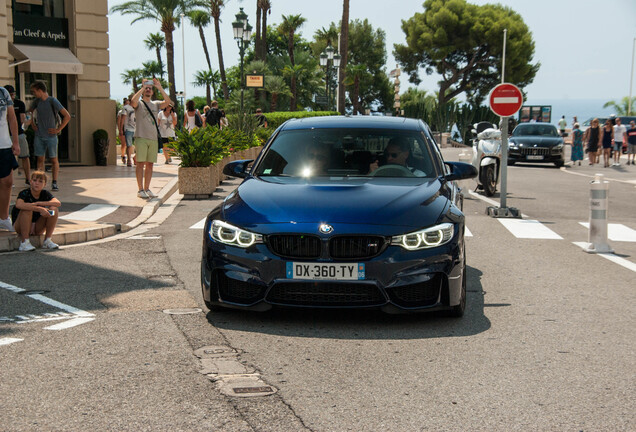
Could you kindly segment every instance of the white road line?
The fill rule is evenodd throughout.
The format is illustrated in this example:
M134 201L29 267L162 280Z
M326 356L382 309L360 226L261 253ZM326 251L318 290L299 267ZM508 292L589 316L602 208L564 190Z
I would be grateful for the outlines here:
M623 258L619 257L614 254L610 253L599 253L595 254L624 267L631 271L636 272L636 264ZM573 244L580 247L583 249L587 248L588 243L586 242L573 242Z
M563 238L536 220L528 219L512 219L498 218L497 220L503 225L517 238L536 239L561 239Z
M88 312L82 310L62 303L44 296L40 294L29 294L25 296L33 299L73 314L74 316L85 317L92 317L95 315Z
M492 199L485 197L482 195L474 191L470 190L469 189L469 194L490 204L498 207L500 203L499 203Z
M0 338L0 346L7 345L17 342L23 341L23 339L17 338Z
M77 211L59 217L59 219L69 220L86 221L96 221L101 218L113 212L119 208L119 205L107 204L90 204L85 207Z
M150 240L161 239L161 236L153 236L137 235L133 235L135 236L128 237L125 239L132 240Z
M80 325L94 320L96 318L83 317L79 317L81 318L76 318L57 324L43 328L46 330L62 330Z
M190 229L204 229L205 226L205 222L206 218L203 218L203 219L191 226Z
M613 241L624 242L636 242L636 231L624 225L620 224L614 224L608 223L608 238ZM589 222L580 222L578 223L588 229L589 229Z
M473 237L473 236L472 232L467 228L469 227L465 227L465 237Z
M2 288L6 289L15 293L20 293L25 291L27 291L23 289L9 284L4 283L0 281L0 288Z

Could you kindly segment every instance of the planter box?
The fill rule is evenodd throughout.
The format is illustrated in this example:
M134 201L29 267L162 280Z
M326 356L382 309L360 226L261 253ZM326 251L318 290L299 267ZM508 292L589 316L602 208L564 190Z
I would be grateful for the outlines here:
M210 180L211 186L213 192L219 184L219 170L217 165L213 165L209 167Z
M179 192L189 198L209 197L212 193L214 189L211 183L210 167L179 167L178 172L178 178Z

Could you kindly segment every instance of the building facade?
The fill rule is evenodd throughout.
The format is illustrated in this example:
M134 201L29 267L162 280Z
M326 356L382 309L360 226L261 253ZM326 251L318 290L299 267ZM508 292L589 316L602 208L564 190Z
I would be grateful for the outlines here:
M108 0L0 0L0 85L10 84L14 86L18 97L28 105L32 98L29 89L31 83L37 79L46 82L50 94L58 99L68 109L72 119L60 136L58 153L61 162L91 165L95 163L92 134L96 129L105 129L109 134L110 142L109 163L116 163L115 138L115 101L110 99L109 73Z

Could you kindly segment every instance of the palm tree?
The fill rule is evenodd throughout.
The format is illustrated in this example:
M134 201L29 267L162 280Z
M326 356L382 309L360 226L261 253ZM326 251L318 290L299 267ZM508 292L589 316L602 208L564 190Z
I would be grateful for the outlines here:
M604 108L612 107L616 112L616 116L623 116L630 115L636 111L635 106L636 99L631 99L631 108L630 105L630 98L626 96L622 98L618 104L616 101L609 101L604 104L603 107Z
M353 107L353 114L362 114L362 108L360 98L360 83L362 79L366 78L369 74L365 65L359 64L356 65L350 64L347 71L347 76L344 83L347 86L351 86L352 90L350 93L350 97Z
M338 81L338 102L337 106L338 110L343 115L345 111L345 92L344 81L346 76L346 72L348 57L349 20L349 6L350 0L343 0L343 12L341 26L341 35L339 51L341 58Z
M158 77L156 76L162 77L165 72L162 65L156 61L152 60L151 61L143 62L142 65L142 72L144 77L148 78L153 77Z
M227 102L229 98L229 91L226 78L226 74L223 59L220 31L220 17L221 11L225 5L225 0L210 0L210 13L214 20L214 24L218 56L219 60L219 69L224 98Z
M210 71L212 70L211 62L207 45L203 29L205 27L209 24L211 19L210 14L203 10L193 10L188 15L189 19L193 26L197 27L198 29L207 63Z
M279 33L287 35L288 41L288 52L292 68L295 64L294 55L294 37L295 33L304 23L307 20L300 15L290 15L286 16L282 15L283 20L278 29ZM294 111L297 103L296 78L296 74L292 74L290 88L292 94L290 104Z
M305 67L299 64L295 65L287 64L282 70L283 76L290 77L290 87L292 95L290 101L290 111L297 111L296 84L300 75L305 71Z
M291 96L291 93L283 78L279 76L266 76L265 81L265 90L271 94L270 112L276 111L279 96Z
M211 105L212 98L211 89L212 87L214 98L215 100L217 97L217 87L220 82L220 75L217 71L207 70L200 70L195 73L194 78L196 80L191 83L195 86L201 87L206 86L206 97L207 105Z
M203 0L132 0L115 6L111 8L111 13L119 12L123 15L131 15L135 16L131 24L145 19L158 20L161 24L161 30L164 34L166 43L169 88L170 97L173 102L177 100L176 95L174 61L174 48L173 33L175 29L175 25L180 23L180 13L186 14L198 6L203 6L208 4Z
M335 24L331 23L330 27L326 30L324 27L316 31L314 35L314 39L315 43L313 47L314 55L319 56L322 51L328 46L336 46L338 41L338 30Z
M256 60L260 60L261 30L261 20L262 10L260 4L262 0L256 0L256 22L255 43L254 52Z
M259 0L261 6L262 14L261 35L260 60L266 61L267 51L267 16L271 11L271 0Z
M162 60L161 55L161 49L165 47L166 44L164 36L160 33L150 33L144 41L145 45L146 45L147 49L156 51L157 61L161 70L161 77L163 78L164 69Z
M136 69L130 69L124 70L124 72L120 75L122 79L124 84L132 84L133 88L133 93L135 93L140 89L138 84L143 78L143 71L138 68Z

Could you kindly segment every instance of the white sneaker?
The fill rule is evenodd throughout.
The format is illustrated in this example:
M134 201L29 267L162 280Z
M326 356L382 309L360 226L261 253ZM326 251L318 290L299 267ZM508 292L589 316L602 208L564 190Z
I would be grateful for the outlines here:
M149 197L145 190L139 190L137 196L144 199L148 199Z
M15 232L14 228L11 221L11 219L10 217L6 219L0 219L0 229L5 229L11 232Z
M59 245L55 243L49 238L45 239L45 240L42 245L42 249L58 249L59 247Z
M22 242L21 243L19 247L19 251L23 252L24 251L31 251L35 250L35 247L31 244L29 239L27 239Z
M149 198L155 198L158 196L155 194L150 190L146 190L145 192Z

